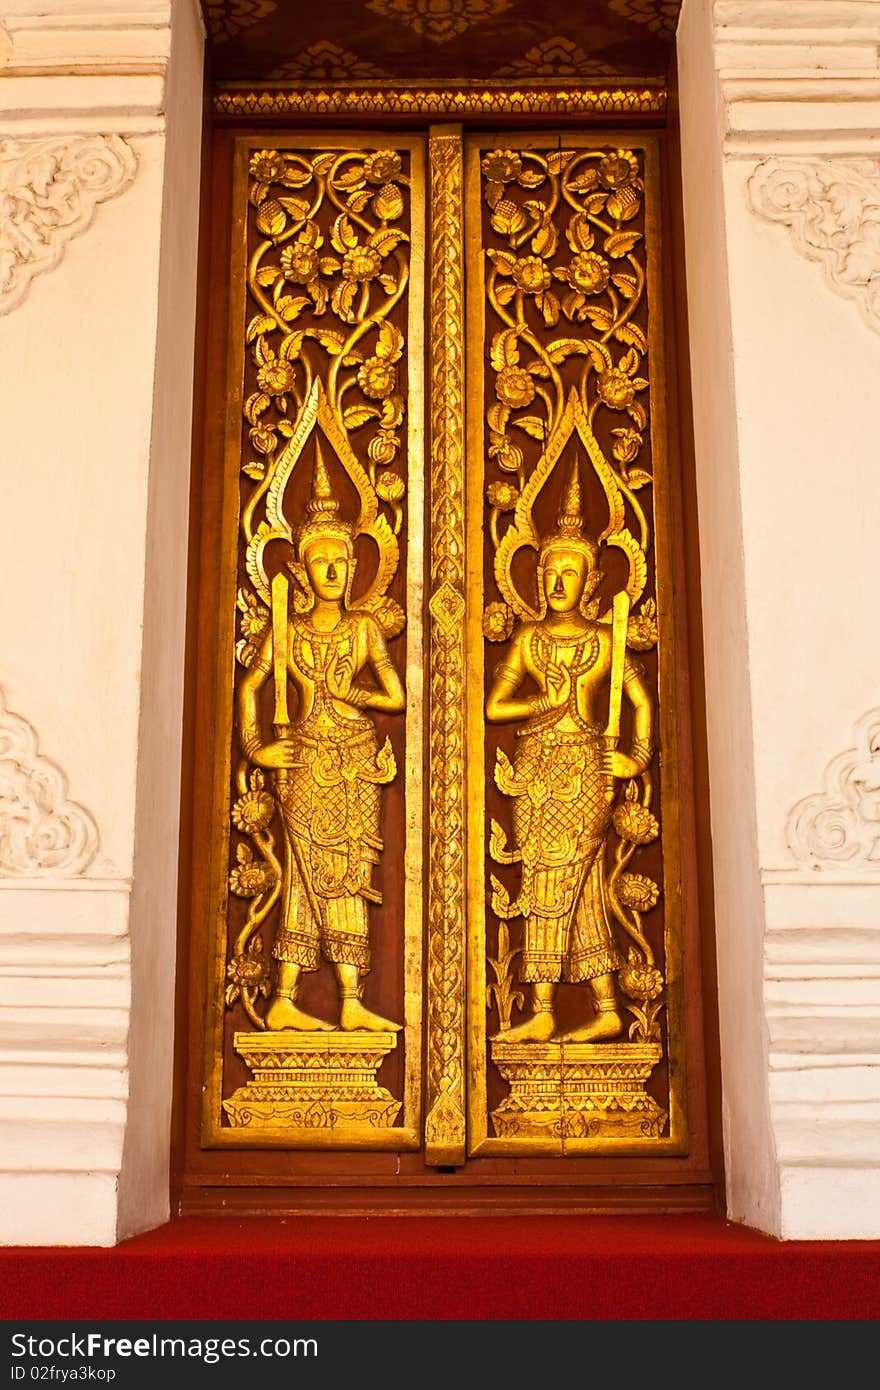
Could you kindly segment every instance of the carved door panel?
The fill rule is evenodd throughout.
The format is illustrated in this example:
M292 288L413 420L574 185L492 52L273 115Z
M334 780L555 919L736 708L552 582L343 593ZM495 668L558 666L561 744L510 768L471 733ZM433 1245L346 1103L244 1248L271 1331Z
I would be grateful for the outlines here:
M676 484L668 466L658 139L578 131L472 135L445 126L422 134L263 133L219 140L231 174L215 240L213 284L227 276L229 299L209 308L194 755L193 821L209 828L210 855L194 864L188 953L193 1007L205 1021L192 1028L189 1096L180 1139L183 1196L216 1190L311 1188L480 1186L629 1188L666 1182L704 1205L710 1192L693 875L683 844L682 783L691 738L681 684L684 605L674 598Z

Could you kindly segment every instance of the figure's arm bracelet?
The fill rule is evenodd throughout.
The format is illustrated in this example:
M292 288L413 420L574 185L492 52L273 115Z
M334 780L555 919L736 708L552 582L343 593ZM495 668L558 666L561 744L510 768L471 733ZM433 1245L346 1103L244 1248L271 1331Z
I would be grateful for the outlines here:
M640 770L644 770L650 763L653 753L653 748L650 742L634 739L632 744L631 757L639 764Z
M243 730L241 736L241 745L247 757L252 759L254 755L259 749L262 741L259 732L255 730Z

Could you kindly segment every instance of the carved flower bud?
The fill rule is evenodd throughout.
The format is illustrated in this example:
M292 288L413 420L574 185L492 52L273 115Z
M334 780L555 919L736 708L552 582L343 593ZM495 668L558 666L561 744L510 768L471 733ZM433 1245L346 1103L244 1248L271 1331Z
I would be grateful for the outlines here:
M376 493L383 501L392 504L401 500L405 494L405 484L400 476L389 470L384 470L378 476L376 483Z
M642 435L633 428L619 428L611 431L616 440L612 450L614 458L623 465L628 465L635 461L641 448L643 441Z
M491 220L491 226L500 235L511 238L526 227L528 220L526 213L512 201L504 199L496 207Z
M519 498L519 490L511 484L505 481L497 481L490 484L487 490L487 499L490 506L500 511L513 510Z
M399 445L399 438L390 431L380 430L369 443L368 450L368 456L375 465L387 465L394 461Z

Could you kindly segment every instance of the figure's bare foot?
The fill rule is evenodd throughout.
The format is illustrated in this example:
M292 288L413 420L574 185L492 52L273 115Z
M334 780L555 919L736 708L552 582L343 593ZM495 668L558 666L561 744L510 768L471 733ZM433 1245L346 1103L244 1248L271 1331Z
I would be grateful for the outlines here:
M623 1029L623 1021L619 1013L615 1010L604 1010L596 1013L594 1017L583 1026L563 1034L561 1040L565 1042L578 1042L599 1041L617 1037Z
M370 1011L356 998L344 998L341 1007L340 1026L342 1030L347 1031L364 1030L374 1032L392 1031L396 1032L402 1030L402 1025L390 1021Z
M546 1042L553 1036L555 1029L555 1019L553 1014L545 1009L535 1013L522 1023L502 1032L495 1034L491 1041L517 1042L528 1041Z
M297 1007L289 997L282 995L275 995L266 1014L266 1027L269 1032L289 1029L301 1031L332 1031L334 1027L331 1023L308 1014Z

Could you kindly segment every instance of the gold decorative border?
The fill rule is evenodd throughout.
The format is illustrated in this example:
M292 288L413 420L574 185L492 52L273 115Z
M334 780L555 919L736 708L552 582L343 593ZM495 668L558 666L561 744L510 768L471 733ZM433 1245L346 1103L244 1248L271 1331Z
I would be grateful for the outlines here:
M460 129L439 129L429 132L430 208L430 248L431 458L430 501L431 535L429 784L431 788L428 885L427 1004L428 1032L425 1137L427 1162L432 1165L456 1165L465 1159L465 801L464 764L465 723L464 564L464 306L463 143Z
M663 117L667 107L667 90L663 84L631 83L600 87L568 81L563 84L476 86L463 85L394 87L363 84L340 88L323 85L244 87L239 84L218 84L212 104L215 116L236 118L289 116L304 117L333 115L354 116L405 116L457 120L490 117L496 121L510 116L525 115L534 117L555 116L633 115Z

